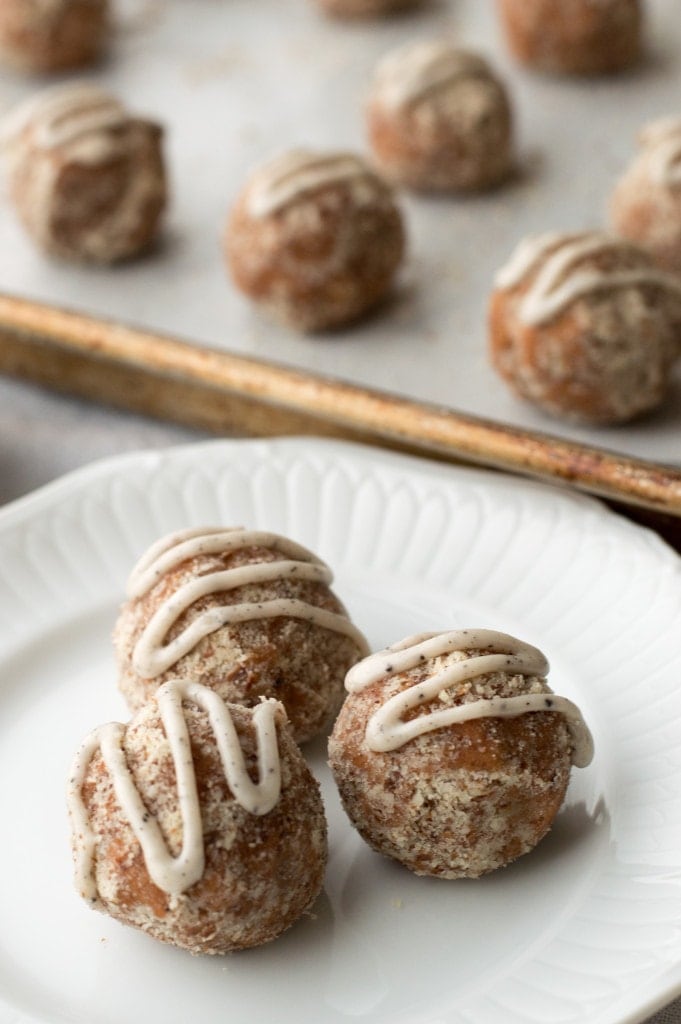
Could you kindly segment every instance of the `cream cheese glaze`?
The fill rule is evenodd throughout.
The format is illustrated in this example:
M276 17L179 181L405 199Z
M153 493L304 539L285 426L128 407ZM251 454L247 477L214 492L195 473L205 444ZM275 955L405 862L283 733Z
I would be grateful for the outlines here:
M285 616L301 619L354 639L362 656L369 652L365 638L346 616L295 598L277 598L263 601L238 603L211 608L199 614L173 639L164 644L165 637L181 616L196 602L206 596L248 585L292 579L327 584L332 583L333 575L328 566L301 545L270 532L239 529L199 528L173 533L154 544L135 566L129 580L128 595L131 599L139 599L149 592L163 576L188 560L204 554L223 554L253 546L269 548L284 556L276 561L256 563L195 576L164 600L149 621L136 644L133 654L133 667L143 678L153 678L166 671L208 635L226 625Z
M378 752L395 750L417 736L473 719L514 717L533 712L555 712L564 716L571 737L573 765L584 768L593 758L593 740L580 711L572 701L549 692L525 694L512 697L495 697L447 707L404 721L406 713L435 699L445 690L490 673L501 672L526 675L545 676L549 669L548 661L538 649L513 637L493 630L464 629L438 633L425 633L412 636L363 660L351 668L346 677L346 689L352 693L456 651L486 651L450 665L424 681L394 695L369 718L365 737L368 748Z
M32 143L39 148L47 151L72 144L91 134L98 134L123 125L128 118L122 103L96 85L86 82L75 82L45 90L25 102L7 117L0 128L0 141L9 146L26 130L30 129L32 133Z
M352 188L353 196L357 201L374 197L386 188L361 159L349 153L314 153L303 150L292 150L275 159L257 172L247 193L247 208L251 216L259 219L280 211L314 190L327 186L346 184Z
M639 251L617 237L595 232L578 234L548 233L525 239L518 245L507 264L496 274L495 283L498 288L513 288L519 286L534 270L538 272L519 304L519 316L522 322L530 326L546 323L561 313L573 302L588 295L608 290L640 286L653 286L674 293L681 299L681 280L651 265L625 269L600 269L596 267L583 268L582 262L605 255Z
M476 55L456 48L449 43L441 41L426 41L407 45L385 56L378 64L375 77L375 94L388 108L397 109L415 103L431 92L447 87L458 80L474 78L490 78L490 73L486 62Z
M126 760L124 748L125 726L116 722L103 725L88 736L75 757L69 777L67 799L74 839L76 888L86 900L97 901L98 895L94 869L97 838L91 830L82 790L92 758L99 751L111 777L116 798L125 817L140 844L149 876L158 888L171 895L181 894L202 878L205 862L202 817L183 702L191 702L206 711L213 731L226 779L234 798L248 813L259 816L266 814L278 803L281 786L281 771L276 729L276 716L285 714L282 704L273 700L264 701L253 710L258 756L258 784L251 780L229 709L219 696L207 687L194 683L175 680L161 686L156 695L162 723L171 753L177 780L178 800L182 821L182 849L176 858L170 854L156 819L147 811Z

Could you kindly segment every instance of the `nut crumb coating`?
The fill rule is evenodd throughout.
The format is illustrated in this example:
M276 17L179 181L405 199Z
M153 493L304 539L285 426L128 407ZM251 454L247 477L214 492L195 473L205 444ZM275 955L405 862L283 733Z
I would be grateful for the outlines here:
M263 697L279 699L285 706L297 743L305 742L328 729L342 701L344 675L362 654L354 639L303 620L285 616L224 625L210 633L166 671L152 678L143 678L134 667L133 653L146 625L164 601L185 584L211 573L279 560L281 556L270 548L255 546L220 554L206 554L191 558L164 575L148 593L124 603L113 634L119 670L119 685L132 711L143 706L163 682L179 677L193 680L215 690L224 700L254 707ZM326 584L290 578L246 585L205 596L191 605L170 630L166 640L171 640L206 610L226 605L283 598L303 599L312 605L348 617L343 605Z
M326 860L326 823L318 785L309 771L284 719L277 722L282 782L280 797L272 810L261 816L249 813L235 799L228 786L207 714L191 704L184 709L190 740L202 821L205 863L202 879L177 896L162 891L150 878L141 847L117 799L110 774L99 751L90 760L81 794L95 840L95 877L98 895L95 907L157 939L197 954L221 954L262 944L282 934L311 905L321 889ZM126 761L147 811L157 821L170 853L176 857L182 848L183 832L174 764L155 700L142 709L126 729L123 746ZM230 710L250 774L256 782L257 752L250 710L232 704Z
M368 720L389 698L431 677L435 672L481 652L455 651L432 662L379 681L346 698L329 743L330 764L348 817L367 843L377 851L402 863L416 874L444 878L477 877L509 863L532 849L549 829L563 801L570 776L571 744L566 724L560 715L539 712L506 719L491 718L472 720L425 733L386 753L369 749L365 737ZM520 694L552 692L542 677L495 672L442 692L438 698L414 710L410 718L446 707L493 697L513 697Z

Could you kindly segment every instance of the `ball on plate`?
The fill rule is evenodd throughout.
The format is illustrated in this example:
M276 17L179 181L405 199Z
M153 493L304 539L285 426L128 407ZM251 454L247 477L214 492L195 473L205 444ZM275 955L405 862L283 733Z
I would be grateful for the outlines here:
M490 358L495 369L517 395L555 416L595 424L618 424L656 408L665 398L671 369L681 352L681 280L657 268L647 252L624 240L597 231L578 234L548 234L524 239L497 276L489 313Z
M47 253L59 258L96 263L111 263L138 255L155 240L166 203L167 189L162 146L162 130L156 123L130 114L121 102L94 84L79 82L52 87L25 102L6 119L2 127L2 141L9 174L9 191L23 224L36 243Z
M239 529L199 528L173 533L154 544L133 569L128 588L129 598L121 608L114 634L121 690L132 710L142 707L162 683L177 678L206 684L226 700L255 707L263 697L276 698L284 703L296 740L301 743L326 730L342 702L344 677L348 669L369 650L363 636L350 620L345 609L330 588L332 574L329 567L304 547L271 532Z
M225 246L229 269L237 287L274 319L300 331L320 331L352 322L376 306L387 295L404 253L405 237L402 218L390 187L360 158L350 153L319 153L297 150L288 152L260 168L249 181L232 210L226 227Z
M379 171L395 184L423 190L480 190L495 186L508 176L512 160L512 112L506 89L483 58L444 41L409 43L384 57L377 67L367 109L370 143Z
M616 233L646 249L661 268L681 274L681 119L667 116L646 126L639 135L640 149L638 155L616 185L610 201L610 221Z
M109 25L109 0L5 0L0 3L0 60L13 67L33 73L56 73L86 66L95 62L100 56L107 37Z
M113 722L96 730L86 740L74 761L68 790L78 891L93 907L164 942L195 953L220 954L263 944L277 937L300 917L320 892L326 860L326 824L319 789L293 739L282 705L266 701L253 710L225 703L214 693L201 685L176 682L166 683L126 727Z
M539 650L512 637L491 630L456 630L411 637L362 661L349 672L346 685L349 692L329 741L330 763L344 807L354 827L375 850L398 861L417 874L444 878L477 877L503 866L534 848L548 831L564 799L572 762L583 765L592 758L592 740L575 704L553 694L545 678L549 666Z
M560 0L560 4L552 0L497 0L498 9L511 50L519 61L533 68L551 73L585 75L618 72L636 63L641 54L642 20L642 0Z

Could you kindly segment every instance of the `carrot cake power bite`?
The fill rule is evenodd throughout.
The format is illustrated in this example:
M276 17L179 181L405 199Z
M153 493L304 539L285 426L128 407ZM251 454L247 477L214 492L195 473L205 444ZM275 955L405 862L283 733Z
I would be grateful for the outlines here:
M375 850L398 861L417 874L444 878L477 877L503 866L533 849L550 827L564 799L572 765L585 766L592 757L592 739L579 711L573 703L552 693L546 681L548 662L539 650L506 634L480 628L415 635L363 660L349 672L346 682L347 696L329 742L330 764L346 811L353 825Z
M88 66L96 62L101 55L109 33L110 0L3 0L0 4L0 61L21 71L36 74L58 73Z
M269 531L215 528L186 529L163 538L150 548L131 573L127 600L123 605L113 634L119 669L119 685L132 710L142 707L161 684L174 678L208 685L225 700L254 707L264 698L274 698L284 703L297 742L304 742L327 729L343 699L343 680L348 669L369 651L365 640L330 587L332 573L328 566L301 545Z
M516 394L555 416L595 424L619 424L654 409L665 399L671 368L681 353L681 279L657 268L648 252L620 238L599 232L572 234L547 234L524 239L498 274L489 309L489 348L492 365Z
M639 153L617 183L610 199L610 219L613 230L619 235L647 250L661 268L681 275L681 118L673 116L659 119L647 125L639 134Z
M254 709L227 704L214 692L198 684L176 681L164 684L126 726L114 722L96 729L85 740L73 762L67 790L77 890L91 906L158 939L194 953L221 954L262 944L277 937L300 917L320 892L326 860L326 823L319 790L293 738L281 703L266 700Z
M506 88L481 56L459 48L446 41L436 40L408 44L384 57L377 65L367 107L369 137L376 164L383 175L395 184L421 190L456 191L484 190L496 186L508 176L512 165L512 111Z
M162 129L156 123L129 113L122 102L96 85L77 81L42 91L21 105L1 124L0 139L8 170L9 190L23 224L37 245L51 256L78 261L107 264L134 257L149 247L156 237L168 195L162 145Z
M298 331L312 332L336 328L357 320L379 304L388 294L405 249L405 230L392 190L360 157L345 152L318 153L294 149L274 159L253 173L230 213L225 234L225 250L229 270L235 285L270 317Z

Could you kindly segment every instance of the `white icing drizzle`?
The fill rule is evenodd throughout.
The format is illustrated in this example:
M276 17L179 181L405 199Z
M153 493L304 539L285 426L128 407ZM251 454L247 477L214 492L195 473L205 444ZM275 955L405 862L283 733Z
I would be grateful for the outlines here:
M440 709L404 722L404 714L435 699L444 690L493 672L543 676L550 670L545 656L536 648L506 634L491 630L466 629L439 633L426 633L412 636L361 661L347 673L345 686L350 693L358 692L379 681L407 671L455 651L480 650L487 652L452 664L424 681L394 695L370 717L366 731L366 743L371 750L382 752L395 750L417 736L455 724L480 718L499 717L515 717L530 712L558 712L564 716L571 736L573 765L584 768L593 758L593 740L580 711L572 701L549 692L483 699Z
M321 154L300 150L293 150L282 155L261 169L256 175L248 191L247 202L248 211L254 218L263 218L282 209L295 202L305 194L325 186L348 183L371 195L375 195L383 186L362 160L350 153L337 153Z
M388 108L397 109L415 103L431 92L445 88L458 80L475 78L486 79L490 77L489 67L481 57L466 51L458 50L449 43L442 41L428 41L409 44L385 56L378 64L375 77L375 93Z
M96 85L86 82L75 82L45 90L25 102L7 117L0 128L0 141L7 146L17 141L24 131L31 129L31 143L41 149L47 151L70 145L89 135L101 133L120 126L127 121L128 115L120 102Z
M600 233L593 232L580 234L549 233L526 239L519 244L508 262L496 275L495 284L501 288L513 288L521 284L530 273L539 268L519 306L519 317L526 325L537 325L551 320L575 301L587 295L605 290L641 286L652 286L671 291L681 298L681 280L650 265L630 269L612 270L595 268L583 269L579 265L590 257L639 251L620 239Z
M253 546L273 549L287 557L276 561L256 563L195 576L162 602L142 632L133 652L133 667L143 678L153 678L166 671L208 635L225 625L277 617L294 617L354 639L363 657L368 651L367 641L346 616L294 598L280 598L259 602L245 602L211 608L201 613L177 636L165 645L164 638L183 613L202 597L251 584L291 579L330 584L333 578L331 570L310 551L290 540L269 532L238 529L200 528L176 532L154 544L133 569L128 586L128 597L137 599L148 593L162 577L185 561L206 554L222 554Z
M651 178L655 182L666 188L674 188L681 185L681 118L671 116L656 120L645 127L640 134L640 142L644 150Z
M85 899L96 901L98 897L95 870L97 837L92 831L82 791L92 757L99 751L111 779L120 808L140 844L149 876L158 888L171 895L183 893L203 877L205 862L202 817L186 720L182 701L192 702L207 713L215 738L226 779L235 801L249 813L256 816L267 814L278 803L281 786L281 771L276 729L276 715L283 712L282 704L273 700L264 701L253 710L253 723L256 734L259 782L251 781L230 711L221 698L207 687L194 683L175 680L161 686L156 695L160 716L170 749L176 774L179 806L182 822L182 849L175 858L170 853L157 821L146 808L127 763L123 746L126 727L119 723L109 723L93 731L84 741L73 762L67 790L67 799L74 835L76 887Z

